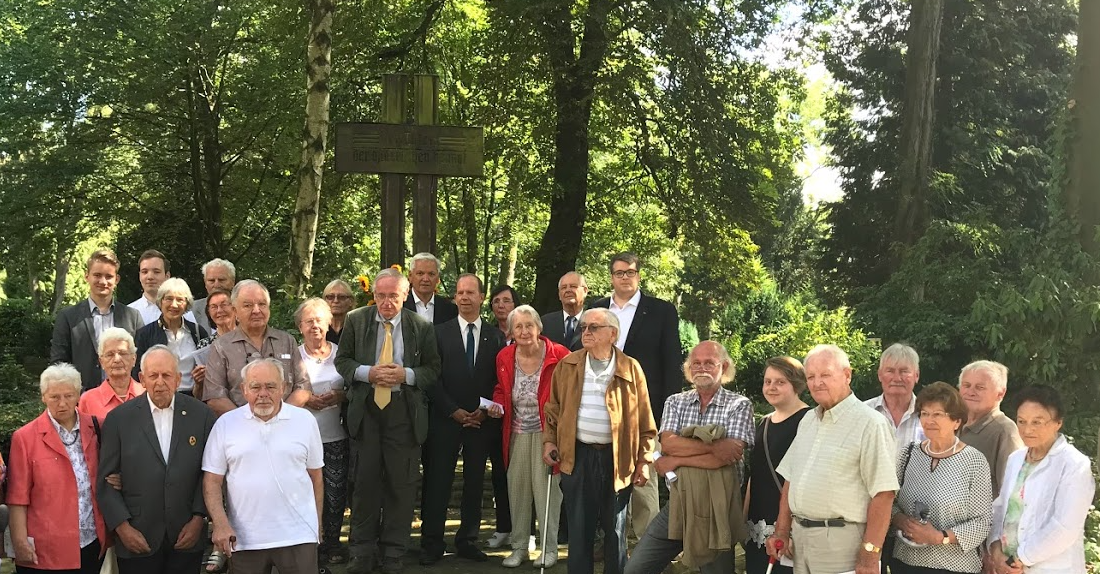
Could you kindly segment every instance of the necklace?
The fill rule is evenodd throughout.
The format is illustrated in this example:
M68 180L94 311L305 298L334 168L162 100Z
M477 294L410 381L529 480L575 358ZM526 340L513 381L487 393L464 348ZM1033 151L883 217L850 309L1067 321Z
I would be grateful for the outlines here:
M74 431L67 431L63 433L59 433L59 437L62 443L66 446L70 446L74 444L79 438L78 430L74 428ZM65 436L67 433L71 438L66 441Z
M1039 462L1044 459L1047 453L1045 453L1041 456L1034 456L1033 449L1029 448L1027 452L1026 458L1027 462L1034 464Z
M959 441L958 437L956 437L954 443L947 449L940 451L931 451L931 441L926 439L926 444L925 449L926 453L933 456L938 456L950 452L953 454L958 445Z
M327 351L325 351L323 356L319 357L314 356L315 353L324 351L323 347L314 350L306 349L309 356L318 364L323 364L325 360L331 353L331 348Z

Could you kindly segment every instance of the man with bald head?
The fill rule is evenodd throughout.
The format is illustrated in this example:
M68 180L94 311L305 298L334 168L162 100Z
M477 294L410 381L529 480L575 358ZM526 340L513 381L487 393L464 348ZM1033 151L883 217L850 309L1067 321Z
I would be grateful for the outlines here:
M782 552L793 557L795 574L816 572L878 574L882 547L891 516L891 508L898 487L893 428L883 416L857 399L850 388L852 373L847 353L835 345L817 345L807 355L804 362L808 388L818 407L802 419L795 439L776 471L788 481L783 486L775 532L767 541L768 553L778 559L777 543L782 543ZM791 539L798 543L792 549Z
M171 573L192 574L198 570L202 556L202 540L207 512L202 493L202 459L205 446L215 420L213 412L197 399L176 392L181 379L175 354L165 345L155 345L142 356L140 378L147 392L114 408L107 416L102 427L98 477L97 500L107 526L115 535L119 570L122 574ZM117 473L125 477L119 490L106 484L106 476Z
M558 294L563 308L559 311L553 311L542 316L543 328L542 334L555 342L575 351L581 347L580 334L577 328L579 317L584 308L585 299L588 293L588 288L585 278L580 274L571 270L560 278L558 284Z

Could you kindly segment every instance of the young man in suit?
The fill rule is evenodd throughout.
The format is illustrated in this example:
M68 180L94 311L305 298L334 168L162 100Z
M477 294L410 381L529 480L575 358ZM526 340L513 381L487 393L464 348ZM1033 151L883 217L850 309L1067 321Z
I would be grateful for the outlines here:
M403 569L402 559L408 545L419 476L418 467L421 445L427 436L428 418L425 392L430 392L439 375L440 363L433 326L415 312L401 307L409 292L409 280L395 269L384 269L376 275L373 282L376 305L357 309L348 313L335 361L337 369L349 384L347 424L356 452L354 491L350 504L352 514L351 521L349 574L367 574L379 560L384 573L395 574Z
M559 299L562 304L562 310L548 313L541 317L543 324L543 335L573 351L581 349L580 332L577 328L580 314L584 309L584 302L588 292L587 283L582 275L574 271L570 271L560 278L558 284Z
M461 507L461 524L454 538L458 556L481 562L488 556L477 547L486 461L501 432L499 420L487 418L486 411L479 408L481 397L491 398L496 381L496 356L504 345L502 331L480 319L480 313L485 297L484 285L475 274L463 274L457 279L455 296L460 316L436 327L436 338L441 360L441 377L431 391L430 438L425 445L426 466L422 513L421 565L430 565L439 561L445 552L444 529L457 458L461 450L463 461L463 487Z
M660 427L665 400L670 396L680 392L685 383L681 369L683 357L679 336L678 313L672 303L644 294L640 289L641 260L635 253L623 252L612 256L609 266L612 280L613 294L594 303L593 307L607 308L618 317L621 328L615 346L639 362L646 378L651 406L656 423ZM630 515L634 536L640 538L659 510L658 481L654 480L642 488L635 488L631 498Z
M404 308L414 312L435 325L439 325L451 320L458 316L458 308L453 302L443 297L436 296L436 289L440 282L441 262L432 253L422 252L413 256L410 263L409 276L411 291L404 303Z
M51 341L50 363L55 364L63 362L73 364L81 374L82 388L85 392L99 385L106 378L98 361L97 345L100 334L110 327L121 327L133 335L144 325L140 312L114 301L114 293L118 280L119 261L113 251L106 249L98 249L87 260L85 279L89 286L89 298L59 312L55 324Z
M110 412L103 424L98 477L97 499L107 527L115 533L120 574L154 574L167 573L192 574L198 570L202 557L206 512L202 491L202 459L205 446L215 419L213 412L200 401L176 391L181 379L176 356L163 344L148 349L142 359L141 381L148 392L119 406ZM106 476L117 473L124 477L120 491L107 484Z

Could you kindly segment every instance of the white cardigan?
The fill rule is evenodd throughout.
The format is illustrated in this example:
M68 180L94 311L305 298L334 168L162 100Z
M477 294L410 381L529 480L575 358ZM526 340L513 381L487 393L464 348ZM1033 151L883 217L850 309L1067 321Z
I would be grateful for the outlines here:
M1048 454L1032 472L1025 482L1024 496L1025 508L1019 523L1019 543L1017 559L1028 567L1028 574L1086 574L1083 543L1085 517L1092 503L1095 487L1089 459L1068 443L1063 435L1059 435ZM1003 532L1007 504L1012 491L1017 490L1016 481L1027 452L1025 448L1013 452L1007 460L1000 493L993 505L993 521L988 543L1000 540Z

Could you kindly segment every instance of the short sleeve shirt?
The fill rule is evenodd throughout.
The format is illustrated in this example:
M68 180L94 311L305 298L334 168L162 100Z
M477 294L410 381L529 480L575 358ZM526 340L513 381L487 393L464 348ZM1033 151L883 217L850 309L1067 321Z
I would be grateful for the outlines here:
M819 406L802 418L795 439L776 471L789 482L788 502L792 514L799 517L818 520L839 518L849 522L866 523L867 507L872 497L881 492L898 490L894 428L880 414L860 401L852 393L832 408L825 410Z
M719 388L705 410L701 410L701 404L698 392L693 389L670 396L665 402L660 432L669 432L678 434L684 427L715 424L725 429L727 438L742 440L747 445L754 444L755 434L751 401L747 398L724 388Z
M307 471L323 468L323 446L315 418L309 411L283 403L277 415L266 422L254 416L249 406L245 405L227 413L217 420L212 430L203 455L203 470L226 477L228 518L237 536L237 550L256 550L285 547L318 542L318 523L313 484Z
M264 336L260 350L256 348L240 328L238 328L217 338L211 346L211 350L206 360L206 378L204 383L202 400L206 401L217 398L229 398L234 404L241 406L246 403L241 386L241 369L248 363L265 358L274 358L282 361L286 379L286 388L284 394L284 399L297 389L312 390L309 378L301 359L297 343L290 334L280 330L268 328Z

